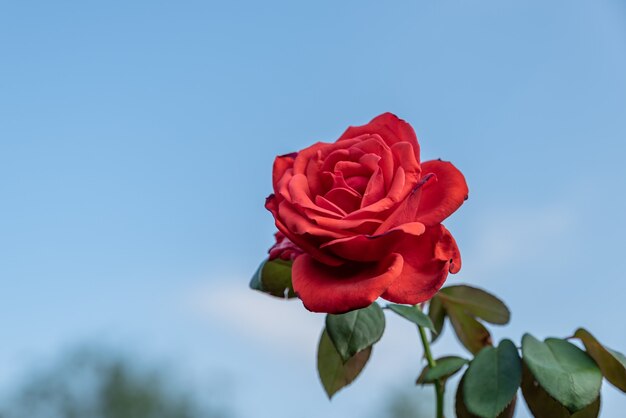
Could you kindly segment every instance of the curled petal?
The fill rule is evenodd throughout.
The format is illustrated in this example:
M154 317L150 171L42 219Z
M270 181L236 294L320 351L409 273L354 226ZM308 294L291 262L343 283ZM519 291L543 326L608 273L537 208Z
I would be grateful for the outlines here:
M318 152L321 152L321 150L334 146L330 143L318 142L298 152L298 154L294 160L293 168L295 173L302 174L306 173L307 167L311 158L319 159L320 157Z
M345 178L356 176L370 176L371 171L368 167L358 162L348 161L341 161L336 164L334 168L335 172L341 172Z
M327 192L324 197L347 213L353 212L359 208L361 200L361 195L357 192L350 188L341 188L337 187L339 188L334 188Z
M369 172L374 172L379 166L379 162L381 161L382 157L379 155L371 153L367 153L360 157L359 161L361 164L369 169Z
M279 231L275 233L275 238L276 242L269 250L269 260L279 259L286 260L293 260L297 257L302 254L302 250L286 237L282 232Z
M344 263L344 261L331 255L326 254L322 251L319 250L318 245L311 241L307 235L298 235L289 230L289 228L284 224L279 215L279 205L277 197L274 195L270 195L266 200L265 206L274 216L276 228L281 232L298 247L303 251L314 257L321 262L325 263L332 266L338 266Z
M349 185L341 172L334 173L325 173L323 177L329 179L328 183L331 184L329 191L336 188L343 188L349 190L360 197L360 193Z
M416 160L420 160L420 153L416 135L410 124L391 113L385 113L376 117L366 125L358 126L350 126L341 136L338 141L348 140L363 134L379 134L389 146L399 142L408 142L412 145Z
M361 140L356 138L341 144L337 143L330 143L318 142L298 152L293 164L294 174L305 174L311 157L317 160L323 160L334 151L338 149L346 148L357 143Z
M286 170L293 167L294 161L298 153L292 153L276 157L273 166L272 181L275 186L283 176Z
M408 240L412 240L416 237L424 233L425 229L424 225L417 222L404 224L379 235L358 235L334 240L321 245L320 249L324 249L329 252L342 258L353 261L362 262L371 262L379 259L390 252L403 241Z
M375 301L396 279L402 270L403 264L403 257L395 253L389 255L376 263L362 263L333 267L320 263L307 254L303 254L295 259L292 269L292 281L294 289L307 309L314 312L323 312L337 314L366 307Z
M433 174L429 174L421 179L421 180L409 193L377 229L374 233L378 234L383 233L388 230L402 224L416 221L418 218L418 210L421 199L422 190L427 183L435 179Z
M316 203L311 200L310 195L311 195L306 177L301 174L296 174L289 181L288 189L292 204L302 211L306 209L328 216L337 218L342 216L335 211L321 207Z
M366 187L364 191L363 196L361 203L361 208L368 206L384 198L386 193L385 190L384 177L381 169L377 168L373 175L369 179Z
M320 170L324 172L335 172L335 166L338 162L343 161L349 160L350 155L350 151L347 149L337 149L332 152L328 155L324 161Z
M291 198L289 191L289 185L293 176L293 168L287 168L282 174L278 181L274 183L274 191L276 195L283 199L290 200Z
M415 186L419 180L421 170L419 162L415 158L413 154L413 147L407 142L399 142L390 147L396 161L396 166L404 169L406 181L405 193L409 193L407 191Z
M346 178L346 182L350 188L354 189L358 194L362 195L365 191L369 181L369 178L365 176L354 176Z
M404 259L403 269L400 276L385 292L382 297L392 302L412 305L429 300L441 288L450 272L458 272L461 264L460 254L455 242L450 233L441 224L427 229L423 235L403 242L401 247L395 249Z
M300 213L287 201L283 201L278 204L278 216L289 230L295 235L304 235L306 234L324 239L334 239L346 237L346 233L329 229L323 229L306 218ZM290 239L293 237L287 235Z
M381 220L373 218L368 218L353 220L328 218L311 212L312 213L307 212L308 217L321 227L344 231L353 231L357 234L371 234L382 222Z
M366 134L358 137L361 141L351 146L351 152L358 152L354 155L360 155L359 159L366 154L372 154L380 156L381 160L385 160L393 158L391 153L390 146L379 134ZM337 143L344 144L349 143L345 140L344 140Z
M328 210L336 214L338 218L342 218L346 216L347 214L344 210L339 207L322 196L318 195L316 196L315 197L315 203L320 207Z
M431 173L436 176L436 181L432 181L422 188L421 199L419 203L418 216L417 220L427 225L434 225L439 223L445 219L459 208L468 197L468 188L463 174L451 163L437 160L422 163L422 175L425 176Z
M373 162L375 161L377 166L382 170L382 174L385 181L385 188L389 188L390 185L393 178L395 162L394 160L394 156L388 144L378 135L364 136L364 141L354 145L350 150L354 150L358 147L365 154L358 160L369 167L373 173L375 169Z
M390 188L386 196L382 199L348 214L345 218L353 220L356 219L369 218L379 216L386 211L394 207L402 198L402 192L405 186L405 175L402 167L398 167Z
M307 164L306 170L306 176L308 183L309 188L312 194L316 195L322 192L322 187L321 170L322 160L318 158L310 158Z
M440 226L442 230L442 234L435 247L435 258L442 261L449 260L450 264L449 269L450 273L456 274L460 271L462 264L460 252L453 236L442 224Z

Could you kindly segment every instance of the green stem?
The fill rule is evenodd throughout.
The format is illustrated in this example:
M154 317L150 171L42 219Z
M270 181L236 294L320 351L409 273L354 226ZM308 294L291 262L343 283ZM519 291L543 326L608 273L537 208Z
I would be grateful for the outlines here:
M427 360L429 368L433 368L437 365L432 354L429 340L426 331L423 327L418 325L419 332L424 350L425 356ZM436 417L439 418L444 418L443 412L444 402L444 396L445 386L441 380L437 380L435 384L436 398L436 407L437 412ZM416 308L421 310L420 306L416 304Z

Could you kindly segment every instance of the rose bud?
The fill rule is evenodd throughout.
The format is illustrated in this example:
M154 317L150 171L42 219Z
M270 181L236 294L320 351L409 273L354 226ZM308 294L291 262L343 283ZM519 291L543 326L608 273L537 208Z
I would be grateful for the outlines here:
M276 242L269 250L269 260L281 259L287 261L291 261L295 259L298 255L302 254L302 250L299 248L282 233L280 231L275 233L275 238Z

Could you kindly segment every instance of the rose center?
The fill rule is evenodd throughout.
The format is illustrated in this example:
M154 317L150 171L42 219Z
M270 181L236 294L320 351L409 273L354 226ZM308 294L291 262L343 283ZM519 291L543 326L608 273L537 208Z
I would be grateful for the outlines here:
M378 171L378 163L380 157L372 154L368 154L361 152L355 152L347 153L343 150L345 152L332 154L323 166L328 169L321 173L323 188L321 195L326 199L346 213L350 213L359 209L363 206L363 199L374 174ZM351 158L347 160L335 160L337 156ZM334 164L327 164L330 162Z

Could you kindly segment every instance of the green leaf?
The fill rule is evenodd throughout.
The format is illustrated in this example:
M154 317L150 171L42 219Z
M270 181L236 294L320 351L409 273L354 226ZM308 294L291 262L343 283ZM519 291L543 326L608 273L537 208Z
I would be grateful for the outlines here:
M419 326L430 329L430 330L434 330L434 326L430 319L426 314L422 312L420 308L416 306L411 306L395 304L388 304L387 307L391 310L397 314L414 323Z
M263 261L253 276L250 282L250 288L281 298L292 298L296 297L292 285L291 272L292 262L279 259L267 260Z
M429 305L428 315L434 325L434 329L435 333L431 332L431 342L433 342L440 336L443 329L445 320L446 312L440 298L436 295L430 300Z
M465 285L457 285L443 288L439 293L445 305L456 305L462 307L468 314L482 319L487 322L495 324L505 324L509 322L510 318L510 311L502 301L493 295L483 290Z
M581 340L585 347L587 352L595 361L598 365L602 373L607 380L622 391L626 393L626 357L622 354L601 345L593 335L583 328L579 328L574 335Z
M600 391L602 375L596 363L584 352L574 345L564 340L553 338L548 338L542 343L529 334L525 334L522 341L523 359L534 377L547 393L559 402L571 412L576 412L588 406L596 400Z
M454 304L450 306L446 305L446 310L459 341L473 354L477 354L483 347L493 345L489 331L479 322L473 317L465 313L466 312Z
M476 415L487 418L495 418L512 402L521 384L522 372L521 361L515 346L510 340L505 339L496 347L484 347L472 361L465 375L464 390L464 401L469 411Z
M466 405L464 401L465 374L457 386L457 389L455 399L455 409L457 418L482 418L478 416L473 414L468 410ZM517 400L517 396L515 396L508 406L500 414L497 418L512 418L514 417ZM537 417L543 417L542 415Z
M431 369L429 366L424 367L415 384L420 384L433 383L437 380L445 380L459 371L468 363L468 360L457 356L448 356L436 359L436 366Z
M363 369L370 357L372 350L371 346L351 357L345 364L343 360L330 339L325 329L322 334L319 342L317 358L317 366L320 379L329 399L339 390L353 382Z
M592 403L578 412L572 413L546 392L532 374L528 367L524 364L523 369L522 386L522 392L529 409L535 417L564 418L596 418L599 414L601 400L600 396Z
M382 310L376 302L369 306L369 307L338 315L328 314L326 317L326 329L331 340L344 361L345 362L357 353L379 341L383 334L385 326L385 318Z

